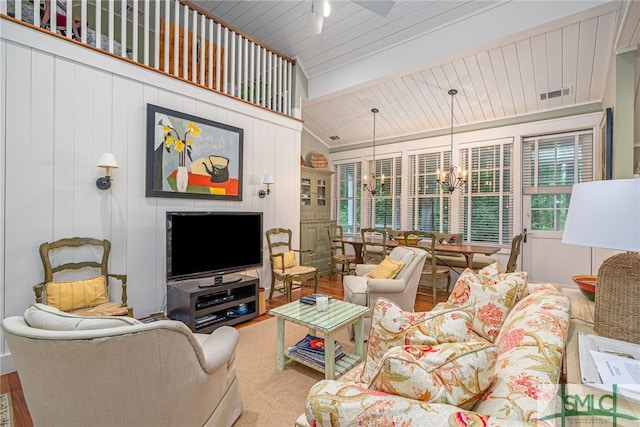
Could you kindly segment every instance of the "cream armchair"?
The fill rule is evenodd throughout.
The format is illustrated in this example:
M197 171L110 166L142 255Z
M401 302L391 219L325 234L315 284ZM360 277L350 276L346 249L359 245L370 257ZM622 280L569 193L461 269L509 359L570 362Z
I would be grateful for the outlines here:
M35 426L55 426L231 426L242 413L242 404L234 361L239 335L234 328L222 326L210 334L194 334L181 322L165 320L144 324L128 317L90 318L71 315L42 304L34 304L26 310L24 317L14 316L2 320L2 327L21 382L23 392Z
M356 264L356 276L345 276L343 280L344 300L353 303L358 304L372 308L378 297L383 297L396 303L405 311L414 311L414 307L418 286L425 261L427 252L422 249L413 247L400 246L393 249L389 255L392 260L402 262L404 266L393 279L375 279L364 276L379 265L373 264ZM371 322L371 311L364 316L364 336L368 338Z

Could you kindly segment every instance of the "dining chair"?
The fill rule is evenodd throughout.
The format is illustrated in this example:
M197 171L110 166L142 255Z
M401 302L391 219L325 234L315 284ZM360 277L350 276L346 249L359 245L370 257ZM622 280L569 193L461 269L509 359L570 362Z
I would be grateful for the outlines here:
M362 253L362 257L365 264L378 263L384 259L388 253L387 250L387 229L379 228L361 228L361 237L363 242Z
M341 265L341 269L340 272L342 276L350 274L350 272L355 270L355 261L356 259L355 254L347 254L345 250L345 246L344 242L336 242L335 239L343 239L343 227L338 224L328 224L327 229L329 239L331 255L330 262L330 275L334 274L337 264Z
M451 284L451 277L449 267L438 265L438 260L435 248L437 237L436 233L431 233L418 230L409 230L404 232L404 237L405 245L409 246L411 241L417 240L422 243L417 246L428 252L422 273L423 276L427 276L431 277L433 305L437 305L437 285L439 279L444 278L447 280L447 293ZM418 287L418 294L429 295L420 291L420 284Z
M515 236L512 240L511 250L509 259L506 266L506 272L508 273L515 272L517 265L517 260L520 253L522 239L523 241L524 234L521 233Z

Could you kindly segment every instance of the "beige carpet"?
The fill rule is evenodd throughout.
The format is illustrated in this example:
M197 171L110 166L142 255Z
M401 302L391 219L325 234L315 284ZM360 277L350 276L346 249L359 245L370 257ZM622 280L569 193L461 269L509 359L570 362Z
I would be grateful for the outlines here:
M324 378L324 374L293 361L286 361L284 372L276 369L276 319L272 318L256 324L239 329L240 339L236 354L237 372L244 408L243 413L233 427L272 427L294 426L296 418L304 412L305 399L312 385ZM285 322L285 347L293 345L305 336L308 330L296 324ZM346 328L337 332L335 337L347 351L354 352L354 344L350 339Z

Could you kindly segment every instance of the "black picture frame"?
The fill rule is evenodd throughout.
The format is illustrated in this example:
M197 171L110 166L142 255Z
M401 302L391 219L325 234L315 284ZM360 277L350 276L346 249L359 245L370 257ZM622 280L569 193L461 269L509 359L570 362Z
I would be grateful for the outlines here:
M599 128L599 134L598 155L599 157L598 180L611 180L613 177L613 108L607 108L604 113Z
M146 197L157 197L187 198L242 201L242 193L243 129L151 104L147 104L147 150L146 173Z

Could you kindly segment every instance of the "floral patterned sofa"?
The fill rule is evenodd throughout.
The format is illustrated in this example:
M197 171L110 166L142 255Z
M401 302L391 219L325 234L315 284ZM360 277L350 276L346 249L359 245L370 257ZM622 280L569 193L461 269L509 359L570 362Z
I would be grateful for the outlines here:
M405 312L390 301L379 299L373 308L371 329L365 361L338 380L323 380L312 386L306 401L306 411L296 420L296 426L449 426L502 426L551 425L552 421L544 422L543 417L555 413L556 395L570 315L570 301L555 284L528 284L526 272L504 274L496 263L476 272L465 270L461 275L448 301L429 312L413 313Z

